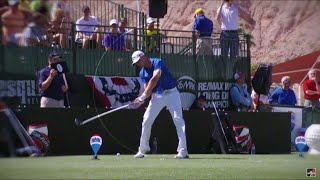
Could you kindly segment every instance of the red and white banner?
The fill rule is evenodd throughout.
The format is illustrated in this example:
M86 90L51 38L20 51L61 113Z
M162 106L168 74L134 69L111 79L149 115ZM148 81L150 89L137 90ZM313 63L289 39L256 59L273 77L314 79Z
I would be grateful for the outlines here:
M91 87L93 88L95 96L103 106L110 108L116 108L130 103L136 98L143 93L144 87L143 83L140 79L139 77L121 77L113 76L115 77L95 76L85 76ZM133 108L139 108L137 107L130 107Z

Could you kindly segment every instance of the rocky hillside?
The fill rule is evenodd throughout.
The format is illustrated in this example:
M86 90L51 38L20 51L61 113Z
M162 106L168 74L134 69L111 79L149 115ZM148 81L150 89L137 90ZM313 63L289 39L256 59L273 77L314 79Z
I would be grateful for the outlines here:
M276 64L320 49L320 1L318 0L261 0L246 0L236 1L247 13L246 19L241 20L245 25L246 31L252 34L256 46L252 47L252 63L268 62ZM168 12L164 19L160 20L162 29L187 30L191 30L194 21L193 14L196 8L201 7L203 8L207 17L214 20L215 32L220 32L220 27L214 18L218 8L222 1L220 0L168 0ZM127 7L136 10L138 8L136 0L116 0L115 3L123 4ZM140 0L140 10L148 14L148 0Z

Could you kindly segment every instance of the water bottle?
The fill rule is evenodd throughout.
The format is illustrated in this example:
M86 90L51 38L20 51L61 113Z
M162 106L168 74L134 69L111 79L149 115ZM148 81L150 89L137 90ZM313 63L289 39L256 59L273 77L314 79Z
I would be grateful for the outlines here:
M251 153L252 155L256 153L255 145L253 144L252 143Z
M155 136L153 139L153 154L157 154L157 148L158 150L157 144L157 140Z

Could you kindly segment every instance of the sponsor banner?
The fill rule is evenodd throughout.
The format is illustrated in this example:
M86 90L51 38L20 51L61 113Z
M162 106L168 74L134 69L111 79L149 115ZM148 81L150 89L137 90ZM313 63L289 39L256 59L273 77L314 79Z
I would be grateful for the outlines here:
M273 112L290 112L291 114L291 142L294 143L295 143L295 139L299 134L299 132L302 126L302 113L303 109L302 108L280 107L271 107L273 108Z
M94 92L95 96L100 102L103 106L110 108L115 108L131 103L136 98L143 93L144 87L143 83L140 79L139 77L116 77L94 76L85 76L90 86L94 88ZM139 107L135 107L133 108L137 108Z
M208 82L198 82L197 88L198 92L197 97L199 97L201 95L205 96L208 103L207 109L208 108L214 108L213 103L215 103L216 108L228 108L229 106L228 102L229 96L229 90L232 84L231 82L212 82L206 81Z
M0 97L20 97L21 99L21 104L30 104L28 105L35 104L39 104L39 96L37 88L37 84L35 80L0 80Z

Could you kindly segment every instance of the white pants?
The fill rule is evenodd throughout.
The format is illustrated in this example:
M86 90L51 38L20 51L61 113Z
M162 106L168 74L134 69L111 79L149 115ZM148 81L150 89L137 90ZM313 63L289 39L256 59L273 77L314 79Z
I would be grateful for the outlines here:
M149 141L151 132L152 125L154 121L162 109L163 109L166 105L173 119L176 128L179 141L177 151L183 150L187 151L186 139L185 130L185 123L183 118L181 102L180 95L177 89L174 88L169 91L171 92L166 92L162 94L153 94L146 111L143 116L142 129L140 141L140 145L139 150L143 153L150 151Z

